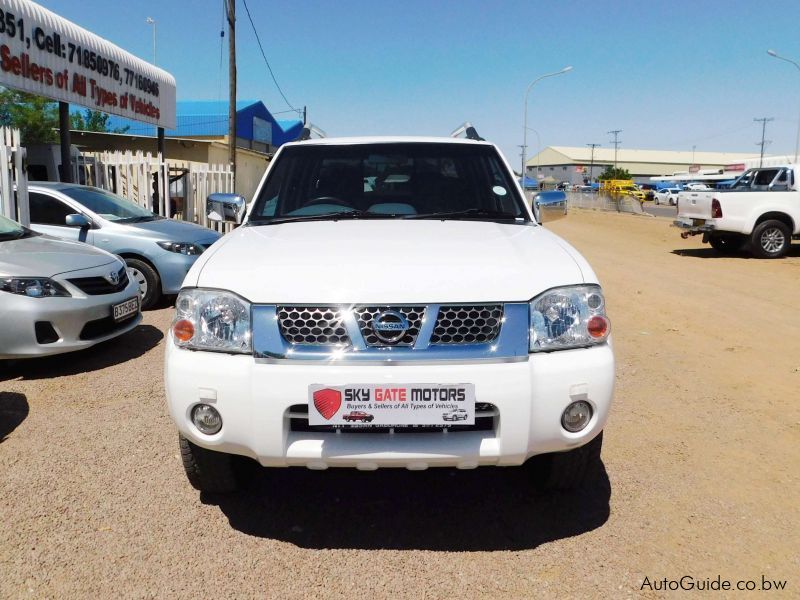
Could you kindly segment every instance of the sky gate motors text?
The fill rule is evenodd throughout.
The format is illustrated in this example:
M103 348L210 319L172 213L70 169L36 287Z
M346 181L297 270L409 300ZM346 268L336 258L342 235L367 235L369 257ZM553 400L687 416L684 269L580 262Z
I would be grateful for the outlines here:
M344 390L344 398L346 402L405 402L410 400L414 402L428 402L441 401L464 402L466 397L464 388L427 388L423 387L399 388L388 387L384 388L349 388Z

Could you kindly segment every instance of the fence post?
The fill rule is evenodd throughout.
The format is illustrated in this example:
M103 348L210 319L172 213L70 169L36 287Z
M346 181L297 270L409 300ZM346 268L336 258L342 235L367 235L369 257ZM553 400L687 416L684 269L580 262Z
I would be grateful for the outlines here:
M24 226L30 227L30 215L28 191L26 167L27 150L23 147L19 146L18 132L16 132L17 138L17 148L15 152L15 160L17 188L16 201L18 209L19 222Z
M0 206L0 211L6 216L11 219L16 220L16 215L14 214L13 191L11 181L9 163L9 148L6 127L0 130L2 134L2 139L0 139L0 196L2 196L2 206Z

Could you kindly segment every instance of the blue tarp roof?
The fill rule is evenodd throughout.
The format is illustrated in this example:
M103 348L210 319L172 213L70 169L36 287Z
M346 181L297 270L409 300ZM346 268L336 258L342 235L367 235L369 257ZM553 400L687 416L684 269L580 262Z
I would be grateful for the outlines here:
M228 133L228 101L177 101L176 106L176 129L165 130L165 135L176 137L223 136ZM257 117L272 124L272 145L276 147L298 138L302 130L302 120L276 120L263 103L257 100L240 100L236 102L237 116L237 137L254 141L253 117ZM112 129L128 127L127 133L152 136L156 136L156 127L116 116L111 114L107 125Z

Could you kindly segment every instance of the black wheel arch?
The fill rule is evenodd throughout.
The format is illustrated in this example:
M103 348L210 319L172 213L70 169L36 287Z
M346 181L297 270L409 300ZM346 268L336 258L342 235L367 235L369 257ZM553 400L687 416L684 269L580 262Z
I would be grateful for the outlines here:
M124 259L131 259L138 260L145 263L149 266L155 271L159 278L160 281L161 275L157 267L151 260L144 256L140 254L133 252L121 252L117 254Z
M763 213L757 220L754 225L754 228L763 222L770 220L777 220L786 224L790 231L791 236L795 230L795 225L793 219L788 214L777 211Z

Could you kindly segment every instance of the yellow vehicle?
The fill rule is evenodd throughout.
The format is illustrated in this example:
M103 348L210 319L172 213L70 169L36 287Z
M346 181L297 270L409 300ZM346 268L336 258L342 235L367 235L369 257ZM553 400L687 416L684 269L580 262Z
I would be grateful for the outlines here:
M632 196L641 202L644 202L646 198L646 193L640 189L636 185L632 180L605 180L600 182L600 187L601 191L605 191L613 196L618 195L627 195Z

